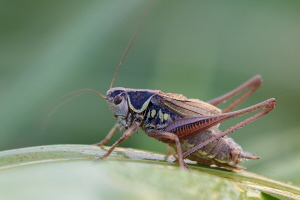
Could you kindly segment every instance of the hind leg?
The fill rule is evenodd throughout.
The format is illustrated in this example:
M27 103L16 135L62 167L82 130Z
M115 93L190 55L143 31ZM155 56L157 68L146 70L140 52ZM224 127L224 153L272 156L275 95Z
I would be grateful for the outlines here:
M221 96L206 102L212 105L216 106L222 103L244 91L248 89L250 90L248 91L232 103L221 112L225 113L228 112L238 105L247 98L255 91L256 91L261 84L262 82L262 78L258 75L257 75L246 82L240 86L233 90Z

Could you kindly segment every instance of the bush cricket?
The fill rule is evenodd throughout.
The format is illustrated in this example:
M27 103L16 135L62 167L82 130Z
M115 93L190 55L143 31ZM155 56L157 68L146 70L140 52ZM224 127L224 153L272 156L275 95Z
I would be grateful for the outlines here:
M113 78L106 96L92 90L85 90L96 93L108 101L108 105L116 120L116 125L113 127L104 140L96 144L97 146L105 145L116 131L118 128L124 134L112 145L106 153L98 159L104 159L122 142L131 136L140 127L147 135L167 144L175 149L177 153L177 161L181 168L188 168L184 161L185 158L195 161L199 164L212 165L229 169L245 169L237 164L247 159L259 159L253 153L244 152L240 146L227 136L230 133L265 115L275 108L276 102L274 98L272 98L247 108L235 111L230 111L251 95L261 84L262 80L260 76L255 76L237 88L221 96L206 102L196 99L189 99L180 94L165 93L159 90L139 89L131 89L119 87L113 88L113 84L125 58L143 22L143 19L132 37ZM231 127L224 131L220 131L218 128L221 123L229 119L248 113L262 109L262 111ZM245 93L223 110L216 107L220 104L243 92Z

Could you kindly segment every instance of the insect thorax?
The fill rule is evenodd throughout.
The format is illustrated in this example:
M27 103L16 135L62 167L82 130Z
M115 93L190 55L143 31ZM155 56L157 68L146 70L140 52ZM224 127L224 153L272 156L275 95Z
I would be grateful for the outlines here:
M173 112L169 109L150 103L145 113L143 122L141 127L144 131L155 130L162 130L172 122L176 119L180 118L180 117L177 113Z

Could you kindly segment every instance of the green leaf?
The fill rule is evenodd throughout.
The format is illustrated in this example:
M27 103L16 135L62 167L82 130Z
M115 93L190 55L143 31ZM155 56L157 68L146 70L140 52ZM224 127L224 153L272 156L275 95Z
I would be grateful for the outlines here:
M177 164L172 163L173 157L166 159L164 155L129 149L118 148L105 160L95 161L96 158L105 153L107 147L100 148L95 146L81 145L54 145L50 146L42 146L11 150L0 152L0 199L103 199L223 199L284 199L289 198L300 199L300 188L251 173L244 171L235 172L222 169L193 164L189 165L192 170L181 170Z

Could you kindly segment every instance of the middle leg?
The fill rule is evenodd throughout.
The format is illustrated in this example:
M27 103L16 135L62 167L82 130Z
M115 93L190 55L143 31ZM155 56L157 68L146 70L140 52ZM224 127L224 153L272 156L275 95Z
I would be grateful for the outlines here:
M169 132L167 132L156 130L152 130L148 132L146 132L148 136L156 138L156 139L164 141L165 140L170 140L175 142L178 156L178 160L180 165L180 167L184 168L188 168L188 166L184 163L182 154L182 150L181 148L179 139L177 135Z

